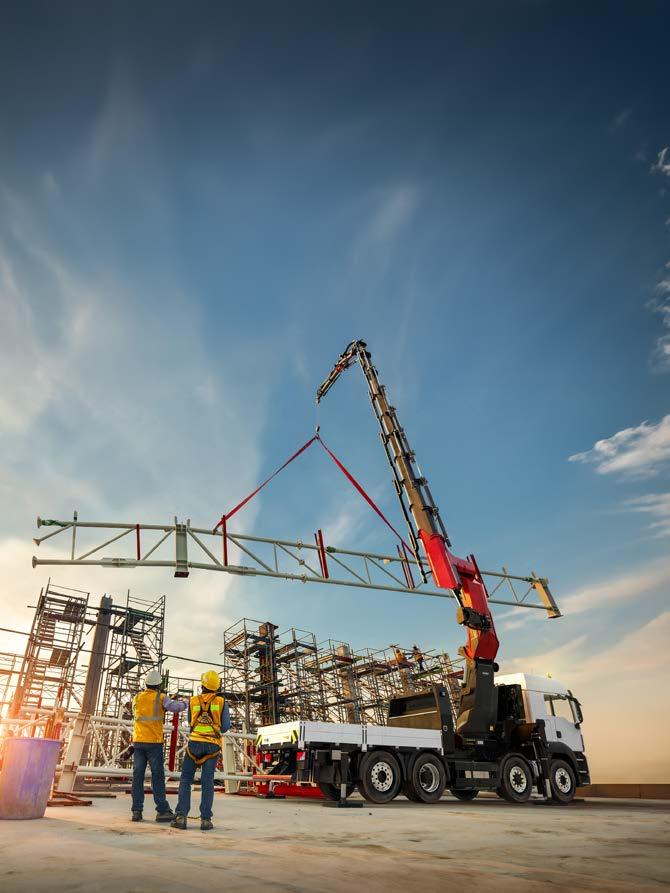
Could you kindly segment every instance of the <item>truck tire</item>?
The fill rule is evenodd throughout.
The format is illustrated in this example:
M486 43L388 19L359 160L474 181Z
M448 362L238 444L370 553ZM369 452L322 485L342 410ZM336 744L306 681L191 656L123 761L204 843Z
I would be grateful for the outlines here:
M471 801L475 799L479 793L479 790L465 789L458 790L456 789L450 789L450 793L458 800L466 802Z
M551 795L553 800L561 803L569 803L574 797L576 790L576 778L575 773L571 765L566 761L562 759L553 759L550 764L550 781Z
M424 753L419 755L412 764L406 786L412 793L417 801L425 803L434 803L440 800L446 786L446 772L443 764L439 757L431 753Z
M527 761L520 754L511 754L504 758L501 767L501 781L497 791L498 795L509 802L518 803L526 802L532 793L533 781L532 771Z
M358 789L364 798L370 802L380 804L389 802L396 797L400 790L402 781L402 773L397 759L392 753L382 750L368 751L359 762L359 773Z
M341 797L340 785L329 783L318 783L319 788L326 798L331 801L339 801ZM346 793L347 798L352 794L355 789L355 784L347 784Z

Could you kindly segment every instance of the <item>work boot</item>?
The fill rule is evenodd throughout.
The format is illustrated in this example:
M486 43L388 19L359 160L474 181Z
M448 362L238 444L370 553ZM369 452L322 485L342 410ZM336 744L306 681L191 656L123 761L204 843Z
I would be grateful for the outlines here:
M171 827L181 830L187 830L187 817L180 815L176 815L171 823Z
M142 811L133 810L131 813L131 821L135 822L139 822L143 821L143 815Z
M175 817L174 813L170 809L165 812L158 812L156 815L156 822L171 822Z
M211 820L202 818L201 820L200 827L201 831L207 831L213 829L213 824Z

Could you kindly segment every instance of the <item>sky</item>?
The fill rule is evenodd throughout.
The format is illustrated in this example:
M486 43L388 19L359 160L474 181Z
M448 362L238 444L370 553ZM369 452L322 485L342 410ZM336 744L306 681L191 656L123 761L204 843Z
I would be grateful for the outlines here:
M360 370L348 371L316 412L314 392L350 339L365 338L448 527L457 554L476 553L480 566L546 575L565 617L551 621L517 609L495 609L502 669L552 674L569 685L584 704L584 731L596 781L670 781L663 743L670 731L667 693L670 571L670 101L666 4L493 2L462 4L243 4L6 4L0 16L0 505L0 597L4 627L28 629L37 595L48 579L100 595L168 596L166 648L173 653L217 661L225 627L243 616L299 627L361 647L415 642L454 653L464 639L449 602L194 572L182 581L162 571L31 567L36 517L155 522L178 519L208 527L313 434L315 425L397 525L401 520ZM320 452L310 450L236 517L236 531L310 541L317 527L334 546L393 551L394 539ZM0 648L19 652L25 639L3 633ZM637 722L621 724L635 703Z

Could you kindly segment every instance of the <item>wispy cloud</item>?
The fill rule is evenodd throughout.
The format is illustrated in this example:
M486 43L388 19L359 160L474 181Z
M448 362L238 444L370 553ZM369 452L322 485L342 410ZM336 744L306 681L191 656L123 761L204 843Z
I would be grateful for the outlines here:
M590 638L584 634L551 651L544 651L514 658L504 662L500 672L527 672L551 675L570 685L577 683L593 684L597 679L605 679L611 684L613 667L619 680L631 674L634 678L649 670L658 670L670 663L670 653L667 648L667 639L670 634L670 611L664 611L653 619L632 630L606 649L592 653Z
M597 441L591 449L571 455L568 461L575 462L592 463L599 474L608 474L617 473L630 476L649 476L657 473L661 466L670 461L670 414L665 416L657 423L642 422L639 426L624 429L607 438Z
M650 303L651 308L661 317L662 332L656 339L651 359L652 368L656 371L661 372L670 371L670 278L665 278L659 282L656 289L660 296Z
M643 594L653 594L668 588L670 584L670 558L664 558L639 567L628 573L619 573L605 579L592 583L568 593L560 599L559 605L565 616L578 614L612 605L617 602L637 600Z
M420 205L422 192L420 187L415 181L395 184L373 192L365 200L363 212L364 216L353 244L353 259L356 266L375 270L381 274L385 272L390 262L395 245L402 234L406 232Z
M629 107L622 110L615 116L614 123L615 128L619 129L625 126L629 119L632 113L632 108Z
M658 154L656 162L652 165L651 170L652 173L660 173L663 175L670 177L670 162L665 161L670 147L664 147Z
M655 288L656 295L649 303L649 307L661 317L661 333L656 339L651 357L651 364L653 371L662 372L670 371L670 277L665 277L658 282ZM666 161L669 147L665 147L659 153L656 161L651 168L652 173L670 177L670 162ZM670 217L664 222L670 226ZM665 266L670 270L670 261Z
M364 237L365 241L372 243L385 244L396 239L404 228L409 224L418 207L420 198L420 190L416 184L401 184L382 192L376 208L368 224Z
M504 660L501 665L501 673L511 673L522 672L543 675L550 674L557 677L562 676L562 681L570 681L573 674L572 669L575 661L574 656L580 652L587 640L587 636L583 635L570 640L566 643L554 649L533 654Z
M657 538L670 537L670 492L662 492L644 495L627 501L624 505L628 510L647 514L654 519L649 526Z

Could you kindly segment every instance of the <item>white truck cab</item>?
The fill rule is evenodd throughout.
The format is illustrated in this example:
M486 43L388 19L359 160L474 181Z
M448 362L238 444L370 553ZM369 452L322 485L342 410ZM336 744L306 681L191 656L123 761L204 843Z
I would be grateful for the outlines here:
M496 685L518 685L521 689L526 721L531 722L544 721L547 742L560 742L576 753L584 753L584 742L580 729L583 718L579 702L564 684L553 678L521 673L496 676Z

